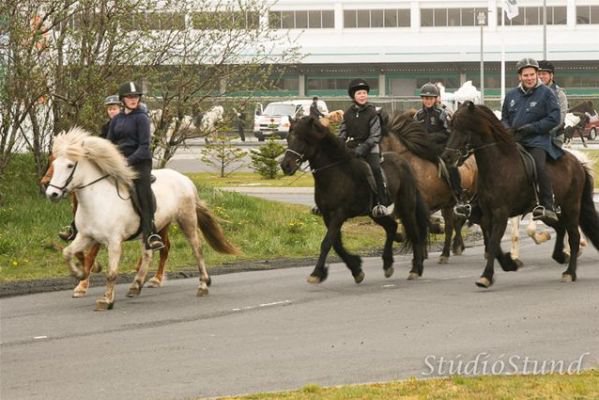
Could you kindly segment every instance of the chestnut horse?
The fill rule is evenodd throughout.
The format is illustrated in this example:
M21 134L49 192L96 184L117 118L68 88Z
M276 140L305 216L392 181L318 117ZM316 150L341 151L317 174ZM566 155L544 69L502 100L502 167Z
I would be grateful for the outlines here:
M85 296L89 287L90 281L90 272L100 272L101 266L96 263L96 258L101 246L100 244L96 243L89 248L86 252L80 252L75 255L83 266L84 273L87 278L81 279L73 291L72 297L76 298L80 298ZM164 272L170 248L170 241L168 236L168 232L170 225L167 225L158 233L163 241L164 246L160 251L159 267L155 275L148 281L147 286L151 288L163 287L164 279ZM54 157L51 153L48 160L48 167L46 172L40 181L41 186L46 189L54 173L54 167L53 165ZM73 215L75 215L77 208L77 197L75 193L70 194ZM142 260L140 256L135 267L138 272Z
M516 271L519 267L512 259L509 253L503 253L500 242L505 231L509 217L529 213L536 204L536 194L521 157L517 143L488 107L466 102L453 115L451 123L452 131L442 158L448 163L456 163L465 153L474 152L478 168L478 181L477 186L478 204L482 213L480 224L484 235L487 257L485 268L476 285L488 289L494 282L494 262L496 258L505 271ZM568 262L568 267L562 274L562 281L575 281L580 239L579 226L595 248L599 248L599 218L593 202L593 179L589 170L572 153L566 152L559 160L548 160L546 167L551 180L557 205L561 208L558 222L552 225L557 234L552 258L559 263ZM564 251L564 236L567 231L571 254L568 258Z
M439 170L439 163L441 154L445 147L446 136L442 134L430 134L425 131L422 124L414 120L412 110L405 113L394 113L390 121L389 134L384 137L380 147L385 151L395 152L410 163L420 190L431 212L441 210L445 225L444 231L445 237L443 249L439 261L440 265L448 262L451 248L454 254L460 255L465 248L461 230L465 220L456 216L453 212L456 200L446 179L440 177ZM475 185L477 172L476 163L473 157L468 157L459 168L463 190L471 197L476 191ZM455 230L455 236L452 244L452 237Z

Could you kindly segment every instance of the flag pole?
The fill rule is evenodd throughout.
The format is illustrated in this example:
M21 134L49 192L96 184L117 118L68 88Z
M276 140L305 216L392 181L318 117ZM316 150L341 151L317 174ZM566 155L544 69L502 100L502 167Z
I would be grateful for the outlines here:
M501 59L500 57L501 65L500 67L501 71L501 85L500 106L503 106L503 101L505 97L505 41L504 37L505 31L505 1L502 1L501 12Z

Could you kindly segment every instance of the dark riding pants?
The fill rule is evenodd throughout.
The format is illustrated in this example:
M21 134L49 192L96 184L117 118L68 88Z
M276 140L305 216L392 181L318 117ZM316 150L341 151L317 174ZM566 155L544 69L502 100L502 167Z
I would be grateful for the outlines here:
M461 200L462 194L461 177L457 166L449 166L447 167L451 189L459 200Z
M535 161L537 176L537 180L539 187L539 203L546 208L553 209L553 193L551 181L549 176L546 172L546 158L547 156L545 150L538 148L527 148L527 150L531 155Z
M145 160L131 166L137 173L139 177L133 181L140 207L141 225L143 238L145 244L148 237L153 233L154 227L153 221L154 213L152 198L151 183L150 179L151 175L152 164L152 160Z
M380 204L386 205L390 204L388 202L386 190L382 171L381 166L381 157L379 153L369 153L365 158L370 167L372 171L377 188L377 197Z

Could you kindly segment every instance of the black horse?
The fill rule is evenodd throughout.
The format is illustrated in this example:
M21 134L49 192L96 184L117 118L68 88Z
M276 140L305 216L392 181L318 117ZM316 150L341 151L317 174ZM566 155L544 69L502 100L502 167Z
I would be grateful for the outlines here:
M308 279L309 283L319 283L326 280L328 273L325 263L331 245L350 270L356 283L360 283L365 277L361 267L362 261L360 257L350 253L342 246L341 227L346 220L353 217L369 215L373 202L374 194L369 183L370 168L367 163L351 154L333 133L318 120L311 117L305 117L295 122L288 138L288 147L280 166L287 175L293 175L304 161L308 161L315 179L315 201L323 217L327 232L321 244L321 252L314 270ZM428 235L428 209L420 194L409 164L393 153L384 153L383 169L386 174L389 192L395 203L394 214L402 220L406 236L406 246L411 246L413 251L412 267L409 279L422 275ZM386 237L383 254L383 267L386 278L393 274L393 241L399 241L398 224L393 216L379 218L370 217L385 229Z
M464 152L473 151L478 167L477 194L482 216L480 224L484 234L487 254L486 266L481 277L476 283L479 287L489 288L494 282L494 261L496 257L505 272L518 270L518 265L512 260L510 254L502 252L500 244L509 217L529 213L536 204L536 195L524 166L516 142L488 107L466 102L453 115L451 124L452 130L443 158L448 163L455 162ZM575 281L580 237L578 225L595 247L599 249L599 218L593 202L593 179L589 170L571 153L567 152L557 161L548 160L546 167L551 180L557 204L562 208L558 222L552 226L557 232L552 258L559 263L568 263L568 268L562 274L562 281ZM564 252L564 235L567 230L571 253L569 258Z

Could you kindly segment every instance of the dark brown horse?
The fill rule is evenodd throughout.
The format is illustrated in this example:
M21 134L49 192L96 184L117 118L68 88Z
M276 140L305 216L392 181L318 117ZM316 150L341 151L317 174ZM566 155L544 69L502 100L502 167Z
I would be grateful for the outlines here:
M288 138L288 147L280 166L287 175L293 175L304 161L308 161L315 179L315 200L328 230L321 244L320 255L315 268L308 279L309 283L319 283L327 279L328 273L325 264L331 245L350 270L356 283L360 283L364 278L360 257L349 253L342 244L341 227L346 220L353 217L369 215L372 206L374 193L369 184L368 176L372 174L367 163L351 154L333 133L318 120L311 117L304 117L295 123ZM394 215L401 219L406 233L406 244L413 248L413 261L409 277L413 278L422 274L427 241L429 212L420 194L409 164L395 153L384 153L383 169L386 175L390 197L395 203ZM385 229L386 237L383 254L383 268L387 278L393 274L393 257L392 246L399 236L397 232L398 224L393 216L378 218L370 217Z
M439 177L439 159L445 147L446 134L428 134L424 129L422 124L417 122L413 118L413 112L402 113L395 113L391 118L388 135L383 139L382 148L386 151L393 151L409 162L414 172L421 193L432 213L440 209L446 226L444 228L445 239L439 263L443 264L448 262L451 249L456 256L461 254L465 247L461 231L465 220L454 215L453 210L456 200L446 179ZM471 196L476 192L475 186L477 169L475 159L470 156L459 168L463 189Z
M494 260L497 259L504 270L513 272L519 268L508 253L503 253L500 244L509 217L529 213L536 204L535 192L524 167L517 145L512 136L487 107L466 102L456 112L452 118L452 131L443 157L447 163L455 162L464 152L473 151L478 165L478 181L477 185L478 201L482 214L480 223L485 239L487 258L485 269L480 279L475 283L480 287L488 288L494 281ZM593 203L593 180L590 173L573 154L566 152L558 161L548 160L546 167L551 180L556 200L561 210L558 222L552 226L557 232L552 258L559 263L564 263L569 259L567 268L562 275L562 281L575 281L580 238L579 224L583 232L596 248L599 248L599 217ZM570 258L564 252L564 236L567 230L571 254Z

